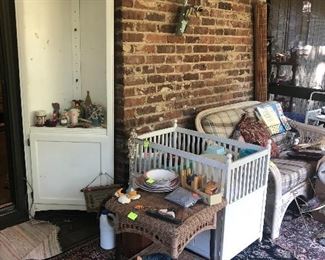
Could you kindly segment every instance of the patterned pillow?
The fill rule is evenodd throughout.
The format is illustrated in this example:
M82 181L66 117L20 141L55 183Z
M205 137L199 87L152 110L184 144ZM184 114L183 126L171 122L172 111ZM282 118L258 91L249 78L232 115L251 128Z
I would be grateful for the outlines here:
M202 126L205 132L209 134L213 134L222 137L229 138L235 129L236 126L239 122L242 116L245 112L243 110L239 109L230 109L232 110L223 111L211 114L205 117L202 121Z
M238 128L245 141L246 142L259 145L265 147L266 147L270 138L272 142L271 147L271 157L278 157L279 155L279 150L277 146L273 140L271 138L270 134L267 129L265 125L254 117L251 117L245 114L242 119L238 125Z

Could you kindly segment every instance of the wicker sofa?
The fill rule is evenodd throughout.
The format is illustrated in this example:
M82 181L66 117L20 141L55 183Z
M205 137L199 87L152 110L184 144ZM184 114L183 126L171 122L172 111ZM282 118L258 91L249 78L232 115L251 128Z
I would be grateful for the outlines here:
M266 214L265 218L266 222L271 228L271 239L279 237L281 223L288 206L295 199L299 197L303 197L307 199L311 193L309 177L315 173L315 165L309 162L300 160L294 160L280 157L280 158L271 159L269 180L266 207ZM195 123L196 127L199 132L214 134L222 133L228 135L235 127L240 117L240 111L245 110L251 107L258 105L259 101L248 101L239 103L223 106L205 110L199 113L196 118ZM325 135L325 129L304 124L288 119L289 125L299 133L299 139L303 142L308 142L315 141ZM222 122L219 127L207 130L206 123L207 118L215 120L221 119ZM277 143L283 141L278 138Z

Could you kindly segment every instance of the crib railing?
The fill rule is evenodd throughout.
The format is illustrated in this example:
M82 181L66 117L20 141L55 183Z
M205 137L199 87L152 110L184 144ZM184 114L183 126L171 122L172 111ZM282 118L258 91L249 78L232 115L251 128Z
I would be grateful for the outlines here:
M182 128L177 126L144 134L134 139L134 144L130 153L133 153L134 160L130 162L130 175L137 176L151 169L158 168L163 168L172 170L179 174L182 170L190 168L193 173L206 176L208 180L216 181L222 184L222 191L228 203L232 203L265 185L267 181L269 154L269 148L243 143L233 140L218 137ZM225 161L219 161L207 158L201 155L204 150L211 144L215 144L225 148L227 155ZM241 149L247 149L247 148L256 150L256 152L243 158L238 159L238 155Z

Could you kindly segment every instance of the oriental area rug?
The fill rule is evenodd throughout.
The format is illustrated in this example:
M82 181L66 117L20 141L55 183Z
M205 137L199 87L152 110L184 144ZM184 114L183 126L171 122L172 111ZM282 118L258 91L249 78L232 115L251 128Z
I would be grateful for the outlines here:
M264 238L260 243L258 240L232 259L235 260L254 260L272 260L276 259L280 260L292 260L297 259L301 260L314 259L312 260L324 259L325 251L324 247L322 245L315 241L315 238L320 232L325 231L325 225L308 217L298 217L297 215L287 214L284 219L281 229L281 236L273 242L269 237L269 231L266 227L266 234L264 234ZM75 260L80 259L97 260L111 260L115 259L115 251L113 250L107 251L100 248L99 243L99 238L95 238L56 256L52 257L51 260L59 260L64 259ZM138 254L142 256L146 256L151 253L160 252L160 248L155 245L152 245ZM190 260L200 260L203 259L185 250L179 259ZM143 257L144 260L161 259L157 258ZM169 258L160 258L164 260ZM303 218L307 221L303 222ZM123 260L128 258L122 258Z
M48 258L61 253L60 246L57 237L59 228L45 221L30 220L21 224L10 227L0 231L0 260L4 260L39 259L43 259Z
M308 217L300 216L300 217L293 219L290 221L284 221L281 227L281 236L275 240L275 244L276 244L284 249L289 251L294 255L296 259L301 260L309 259L316 260L321 260L325 259L325 248L324 244L319 242L321 241L317 237L325 232L325 224Z

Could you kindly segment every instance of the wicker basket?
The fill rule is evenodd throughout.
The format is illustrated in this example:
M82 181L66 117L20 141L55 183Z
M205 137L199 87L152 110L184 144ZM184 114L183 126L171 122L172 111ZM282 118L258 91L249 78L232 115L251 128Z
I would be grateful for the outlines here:
M92 182L82 189L81 190L84 194L86 205L87 212L99 212L100 208L101 204L102 206L103 201L113 196L117 189L121 188L121 185L117 184L104 185L94 186L90 186L97 178L103 175L107 175L111 178L112 177L107 174L102 174L102 173L96 177Z

